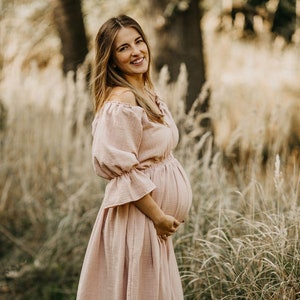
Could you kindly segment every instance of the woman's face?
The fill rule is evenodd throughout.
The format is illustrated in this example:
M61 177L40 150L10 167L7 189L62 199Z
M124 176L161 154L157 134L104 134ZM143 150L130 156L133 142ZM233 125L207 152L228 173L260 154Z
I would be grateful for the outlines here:
M149 65L149 55L148 48L142 37L135 28L127 27L122 27L119 31L115 39L113 47L113 62L124 75L128 79L131 77L138 77L147 72Z

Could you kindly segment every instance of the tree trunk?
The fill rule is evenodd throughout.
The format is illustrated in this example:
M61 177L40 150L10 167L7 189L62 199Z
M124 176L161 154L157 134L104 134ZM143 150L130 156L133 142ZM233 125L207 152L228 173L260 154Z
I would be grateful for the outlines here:
M279 0L278 6L276 11L275 14L273 24L271 31L276 34L281 35L287 42L291 42L292 41L292 37L295 32L296 26L296 0Z
M180 1L176 3L166 0L149 0L148 13L152 20L163 20L161 26L155 26L157 41L155 51L156 52L154 63L155 68L158 72L165 64L169 69L171 81L175 81L179 73L181 63L185 63L188 73L188 92L186 102L186 111L189 111L193 103L199 94L202 87L205 81L205 69L203 53L203 44L202 35L200 27L201 16L198 0Z
M61 52L63 56L63 70L65 74L69 71L76 71L77 67L84 62L84 60L88 52L87 43L81 7L81 0L51 0L52 5L53 7L54 19L61 41Z

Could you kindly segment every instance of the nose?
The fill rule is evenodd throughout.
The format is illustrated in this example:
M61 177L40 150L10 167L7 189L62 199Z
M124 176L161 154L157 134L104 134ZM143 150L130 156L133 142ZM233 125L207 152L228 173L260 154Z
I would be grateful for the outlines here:
M141 53L140 49L139 48L137 45L134 45L132 48L132 55L137 55Z

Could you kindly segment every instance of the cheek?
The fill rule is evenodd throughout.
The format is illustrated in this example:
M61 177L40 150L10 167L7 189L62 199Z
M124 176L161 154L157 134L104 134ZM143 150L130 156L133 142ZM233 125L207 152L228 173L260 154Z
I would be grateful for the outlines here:
M116 64L116 65L121 66L123 64L127 63L129 59L128 54L127 56L124 52L124 54L120 54L115 57L114 60Z
M115 63L118 67L119 66L123 64L125 60L124 55L117 54L119 55L114 55L113 59L114 65Z
M144 49L142 50L145 54L146 52L148 56L149 54L149 53L148 49L146 45L144 45Z

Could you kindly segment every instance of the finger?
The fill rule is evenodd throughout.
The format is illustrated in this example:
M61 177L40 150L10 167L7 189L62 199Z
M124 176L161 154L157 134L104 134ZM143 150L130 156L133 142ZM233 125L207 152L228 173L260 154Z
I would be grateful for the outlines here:
M177 220L175 219L173 223L173 225L175 228L179 226L181 223Z
M162 240L167 240L168 236L169 235L164 234L159 236Z

